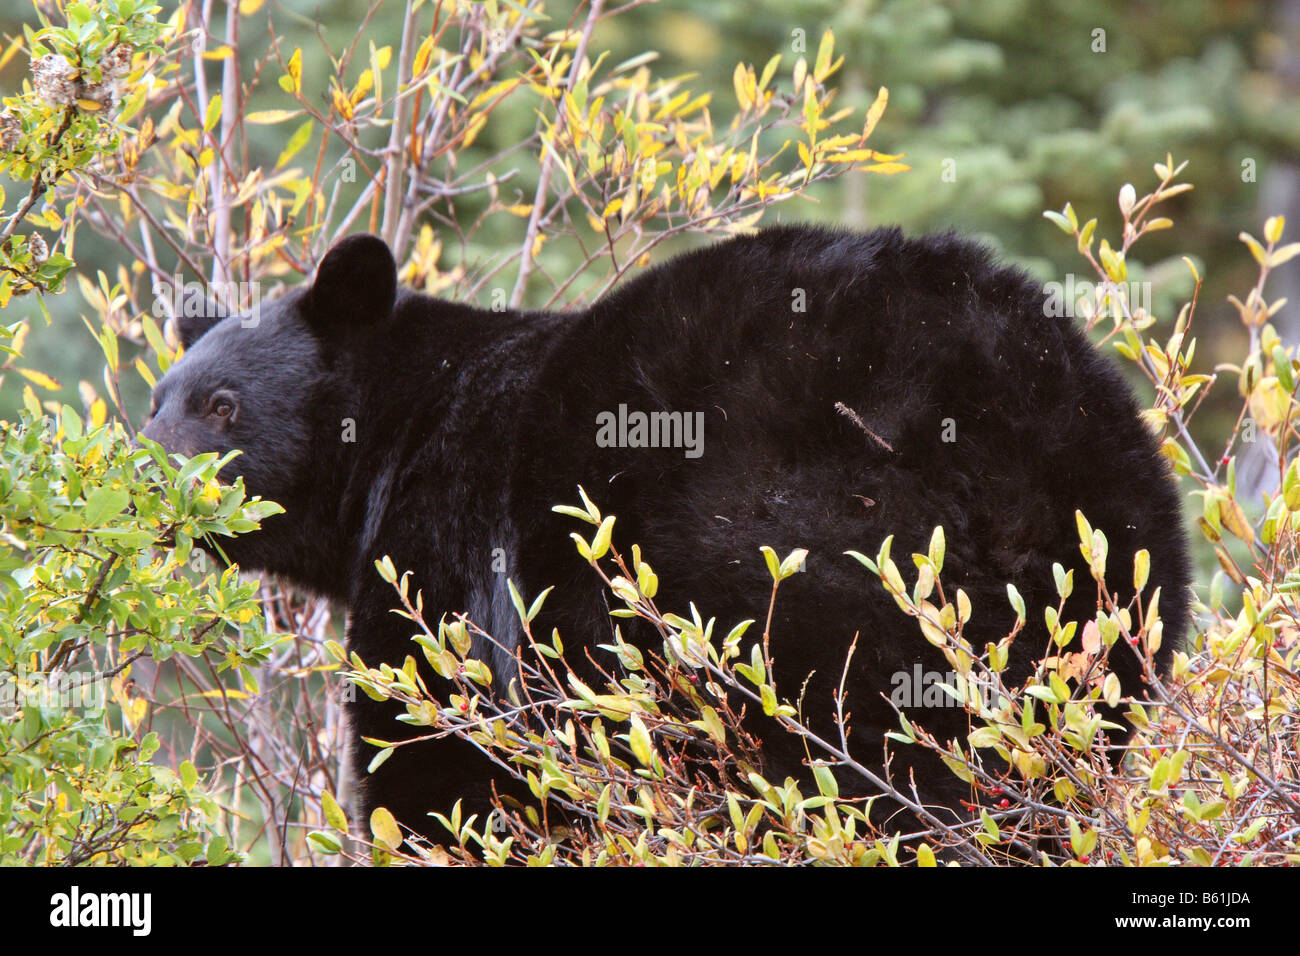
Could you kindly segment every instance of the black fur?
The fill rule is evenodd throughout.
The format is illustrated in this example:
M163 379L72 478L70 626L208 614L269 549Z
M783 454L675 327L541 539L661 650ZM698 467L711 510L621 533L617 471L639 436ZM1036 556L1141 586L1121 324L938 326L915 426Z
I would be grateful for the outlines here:
M149 435L177 452L244 450L228 469L287 510L227 549L240 566L277 572L348 604L350 645L371 665L414 652L409 624L390 612L396 597L372 567L386 553L399 569L411 569L431 613L466 610L503 638L518 630L492 559L502 548L509 574L527 597L555 584L537 633L558 626L572 649L608 641L611 625L598 581L571 547L572 520L550 513L582 484L605 512L618 515L617 541L639 542L662 582L657 605L682 613L693 600L723 628L765 614L771 582L758 548L810 548L806 571L783 582L771 633L779 688L791 698L811 671L803 710L816 731L831 731L832 697L852 637L861 635L848 682L855 755L878 764L883 733L898 726L886 702L893 674L949 667L846 549L873 553L888 533L905 574L937 524L947 531L946 588L964 587L976 608L965 634L976 649L1005 635L1014 621L1004 586L1014 581L1030 607L1029 623L1012 648L1011 679L1022 679L1048 646L1041 608L1056 604L1052 562L1075 568L1075 589L1065 619L1090 620L1097 599L1078 549L1075 508L1109 536L1111 585L1123 593L1137 549L1148 547L1165 625L1164 662L1187 628L1189 572L1178 495L1130 388L1068 318L1047 317L1042 289L955 234L907 240L895 229L862 234L784 226L703 248L639 275L587 310L570 313L489 312L404 291L395 298L392 259L375 239L352 237L329 253L314 284L263 307L255 328L231 318L217 323L158 384ZM425 814L466 796L468 809L481 811L493 776L487 762L462 744L401 748L364 785L363 813L382 803L415 830L437 833ZM597 415L628 410L704 413L703 454L689 458L681 448L598 448ZM944 767L903 748L895 772L911 758L924 799L955 811L970 791ZM763 742L768 777L802 773L803 747L794 736L771 732ZM351 710L357 734L392 739L401 734L393 709L362 697ZM965 735L964 711L930 708L915 717L942 738ZM1126 693L1142 693L1135 657L1123 647L1112 656ZM215 389L235 393L238 415L217 419L208 406ZM374 750L358 742L354 765L364 769ZM844 793L865 793L860 781L844 779ZM356 443L341 440L354 421Z

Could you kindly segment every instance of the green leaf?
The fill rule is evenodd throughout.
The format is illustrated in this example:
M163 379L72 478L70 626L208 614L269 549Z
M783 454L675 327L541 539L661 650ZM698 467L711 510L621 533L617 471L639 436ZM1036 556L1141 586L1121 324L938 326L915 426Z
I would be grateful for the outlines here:
M330 791L323 791L321 797L322 808L325 819L329 826L342 833L348 833L348 824L346 815Z
M1023 598L1016 587L1009 582L1006 586L1008 597L1012 607L1017 612L1018 623L1023 625L1027 619L1026 606Z
M615 521L615 516L611 515L605 517L601 523L591 543L591 557L593 561L602 558L608 552L612 538L612 532Z
M946 552L946 540L942 526L935 526L928 550L928 556L936 575L941 572Z
M275 168L279 168L283 166L298 152L304 147L311 137L314 124L313 120L308 120L297 129L288 141L276 161Z
M84 514L87 525L93 527L99 526L118 516L126 507L130 500L130 494L125 490L105 486L95 489L87 498Z
M507 579L507 583L509 595L513 605L520 619L522 624L526 625L531 622L528 616L528 612L523 599L512 580Z
M341 852L342 848L341 841L333 834L323 831L312 831L307 838L315 848L324 853L331 855Z
M1064 214L1049 210L1043 212L1043 216L1055 224L1064 232L1070 235L1074 235L1074 228L1069 218Z
M653 759L653 753L650 734L638 715L633 713L630 718L631 725L628 736L630 746L637 759L643 766L651 767Z
M839 795L838 784L832 771L825 764L815 763L813 767L814 776L821 794L836 799Z
M527 612L527 621L531 623L540 611L548 595L554 588L554 586L549 586L534 599ZM558 642L558 634L556 639Z
M1149 577L1150 567L1150 554L1148 550L1144 548L1139 550L1134 557L1134 586L1137 591L1141 591L1145 587Z
M371 814L370 825L371 831L378 842L391 851L395 851L399 849L403 841L402 833L392 813L383 807L378 807Z
M801 570L804 566L808 553L807 549L799 548L792 551L781 563L779 569L779 575L782 580Z
M210 132L215 126L218 119L220 118L222 109L222 96L218 93L211 98L206 111L203 124L203 129L205 133Z
M571 506L561 505L555 505L551 510L556 513L580 519L590 524L598 524L598 520L593 520L591 516L585 511Z

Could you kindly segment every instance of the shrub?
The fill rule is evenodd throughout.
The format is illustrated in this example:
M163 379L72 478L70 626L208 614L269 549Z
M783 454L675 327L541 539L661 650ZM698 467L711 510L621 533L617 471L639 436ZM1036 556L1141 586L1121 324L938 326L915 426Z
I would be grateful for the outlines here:
M1278 308L1262 297L1267 273L1300 252L1300 244L1279 245L1285 223L1278 217L1265 223L1265 242L1241 236L1260 266L1259 282L1237 309L1252 332L1252 354L1237 372L1244 404L1240 426L1253 411L1261 435L1273 440L1280 486L1267 497L1258 535L1235 497L1234 457L1226 452L1212 468L1189 435L1194 397L1216 377L1189 373L1196 297L1183 309L1167 342L1141 341L1155 317L1130 312L1124 283L1128 250L1144 234L1170 225L1151 210L1188 187L1174 182L1182 167L1157 163L1158 187L1139 200L1130 185L1119 192L1124 239L1116 249L1103 239L1094 256L1095 219L1080 227L1072 208L1047 215L1071 235L1098 275L1086 322L1108 340L1154 384L1157 400L1149 416L1177 473L1198 485L1205 511L1198 523L1223 566L1198 608L1207 623L1175 657L1170 674L1157 673L1152 656L1166 638L1147 584L1150 556L1139 551L1131 570L1134 598L1120 605L1107 581L1107 538L1078 513L1079 545L1098 595L1098 614L1090 621L1063 621L1063 604L1078 582L1057 563L1058 606L1031 610L1012 586L1007 587L1019 623L998 643L975 649L961 635L973 611L966 594L943 590L944 529L935 528L928 553L911 555L917 577L910 587L884 539L874 557L853 553L949 662L956 679L940 688L970 715L966 739L941 741L925 731L923 715L900 713L894 745L932 749L971 790L969 823L953 826L926 812L908 783L853 756L849 700L836 696L839 739L820 738L805 726L790 691L773 685L766 636L745 640L752 621L716 622L695 606L679 615L656 608L657 576L635 544L629 560L612 545L615 523L582 494L583 507L556 508L598 528L590 541L575 535L576 546L609 590L615 617L639 617L654 626L663 640L662 653L646 654L620 640L604 646L618 661L599 688L581 682L565 664L562 635L539 640L528 627L547 595L528 604L512 590L530 648L504 702L480 692L494 681L486 663L465 657L479 628L462 615L427 624L420 599L387 560L379 567L419 632L414 639L433 669L458 688L444 699L429 694L409 657L405 668L370 667L352 654L353 678L370 694L404 701L407 722L474 741L504 771L526 781L538 805L519 808L499 803L490 820L442 819L458 846L447 852L404 837L382 809L371 822L376 860L597 865L972 863L1038 862L1045 865L1274 864L1299 862L1298 634L1293 619L1300 466L1289 453L1298 365L1266 320ZM762 758L740 721L736 701L758 708L806 744L818 792L802 793L796 780L768 781L761 776ZM858 774L932 826L909 834L884 833L870 824L869 802L840 799L836 774ZM1030 613L1043 613L1056 650L1021 687L1003 681L1008 648ZM1106 662L1119 652L1139 657L1150 698L1126 699ZM1136 731L1121 762L1111 760L1104 707L1122 708ZM776 602L781 581L799 568L806 551L779 558L764 548ZM1248 549L1249 573L1222 542L1226 533ZM1235 611L1224 603L1225 578L1240 589Z

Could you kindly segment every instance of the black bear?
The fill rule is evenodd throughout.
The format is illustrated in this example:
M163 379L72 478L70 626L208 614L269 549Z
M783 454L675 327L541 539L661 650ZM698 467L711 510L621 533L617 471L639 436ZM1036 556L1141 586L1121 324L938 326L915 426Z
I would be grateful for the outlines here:
M936 524L946 529L945 583L965 588L976 610L965 634L975 648L1005 636L1014 622L1005 585L1015 583L1032 613L1012 649L1010 678L1023 679L1048 646L1041 608L1057 603L1052 563L1076 568L1065 620L1090 620L1097 600L1078 548L1076 508L1108 536L1113 584L1122 591L1139 548L1151 551L1150 588L1160 587L1165 662L1188 625L1189 571L1177 489L1129 386L1070 319L1047 313L1044 290L956 234L908 240L895 228L862 233L786 225L701 248L646 271L588 308L567 313L487 311L399 289L388 246L370 235L345 238L324 256L313 282L262 306L260 315L179 319L185 354L157 384L145 435L182 454L242 449L227 471L286 510L227 548L241 568L272 571L347 604L349 644L370 664L399 663L414 650L409 623L390 612L396 597L373 566L384 555L413 572L428 612L462 611L503 641L519 633L506 578L529 597L554 584L537 634L558 626L568 645L591 648L610 639L611 621L599 581L571 547L572 520L550 511L585 486L605 513L618 515L620 542L639 542L660 577L659 608L683 612L693 600L723 627L765 614L771 581L758 549L810 548L805 571L782 584L771 634L777 684L792 698L810 673L803 710L814 730L829 732L835 688L853 635L861 635L847 683L858 759L879 762L883 734L899 725L886 700L897 675L947 671L947 663L846 550L874 552L885 535L896 535L895 555L924 550ZM361 812L383 805L414 830L446 839L427 814L465 798L468 810L485 811L494 775L491 764L463 743L401 747L362 786ZM970 790L937 761L906 755L924 801L956 812ZM765 772L773 779L805 773L803 744L791 734L764 739ZM399 738L394 708L362 697L351 708L356 735ZM927 710L918 720L943 740L968 732L962 709ZM1134 654L1111 657L1127 694L1143 691ZM365 769L374 750L358 740L353 766ZM865 783L844 780L841 792L865 794ZM647 441L645 422L670 426Z

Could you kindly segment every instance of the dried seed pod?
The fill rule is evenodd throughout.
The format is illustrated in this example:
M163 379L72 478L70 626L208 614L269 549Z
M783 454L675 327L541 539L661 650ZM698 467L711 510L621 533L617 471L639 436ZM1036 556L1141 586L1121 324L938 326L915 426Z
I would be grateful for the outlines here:
M36 263L42 263L47 260L49 254L48 247L44 239L38 233L32 233L27 240L27 246L33 258Z
M117 79L125 76L130 72L134 50L129 43L118 43L106 52L101 59L100 68L105 78Z
M0 113L0 151L12 151L17 147L20 141L22 131L20 122L12 113L5 111Z
M64 56L57 54L47 54L32 62L33 87L39 97L55 107L74 104L80 93L80 85L77 72Z
M82 84L79 95L79 99L97 103L103 110L111 109L116 105L118 98L118 88L115 80L106 79L101 83Z

